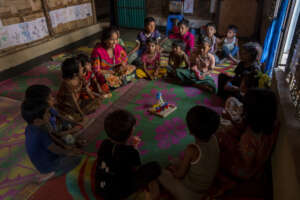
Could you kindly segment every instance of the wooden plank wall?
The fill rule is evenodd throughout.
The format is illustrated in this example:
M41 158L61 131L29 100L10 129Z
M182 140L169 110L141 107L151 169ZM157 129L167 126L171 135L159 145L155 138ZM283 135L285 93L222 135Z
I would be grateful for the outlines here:
M91 25L96 23L96 18L94 0L0 0L0 56L3 56L22 49L27 48L51 39L63 34L74 31L83 27ZM11 41L13 32L12 30L7 28L9 25L12 29L16 28L16 25L21 26L30 24L25 22L31 22L37 19L42 19L46 21L47 26L45 32L48 34L43 34L43 37L39 38L36 40L28 40L27 43L23 38L22 42L16 42L17 45L11 46L3 45L5 41L5 34ZM50 14L54 11L61 9L67 10L68 7L76 6L89 5L90 3L92 12L90 16L77 20L70 21L66 23L59 23L54 26L51 20ZM2 40L2 47L1 45Z
M225 35L226 34L228 25L233 24L237 26L239 28L238 33L238 37L250 37L254 34L255 30L257 13L258 9L258 1L254 0L222 0L220 6L220 10L218 24L218 31L221 35Z

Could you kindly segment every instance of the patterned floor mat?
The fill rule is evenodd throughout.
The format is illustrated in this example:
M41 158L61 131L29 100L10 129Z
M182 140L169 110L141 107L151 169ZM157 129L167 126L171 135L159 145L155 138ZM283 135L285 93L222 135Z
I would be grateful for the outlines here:
M24 129L26 125L20 114L20 102L4 97L0 97L0 108L1 112L0 119L0 133L1 131L0 140L0 199L10 199L26 184L32 180L36 173L36 171L28 157L25 151L24 140L25 142Z
M193 142L193 138L189 134L185 122L185 116L187 111L193 106L197 104L201 104L210 107L218 112L221 112L223 102L216 96L191 87L183 87L179 85L168 83L161 81L152 81L140 80L121 97L110 106L88 129L85 133L90 143L85 150L95 155L104 138L106 138L103 126L103 121L106 114L118 108L124 108L134 113L137 120L137 124L135 130L135 134L141 137L142 141L139 147L143 162L157 160L162 166L166 166L170 159L181 156L183 151L187 144ZM54 186L60 185L60 194L62 199L101 199L95 196L93 189L93 172L95 158L90 158L82 163L79 167L68 174L62 177L49 181L32 196L32 199L50 199L48 195L54 190ZM155 95L158 91L162 92L164 100L177 105L178 109L166 118L162 118L151 115L147 112L147 108L155 102Z
M195 104L204 104L213 108L220 112L221 101L213 95L205 93L197 89L189 87L184 87L159 81L151 82L141 80L114 91L112 99L105 99L100 109L90 117L94 117L100 116L87 132L87 135L92 142L87 149L90 152L95 152L105 135L103 131L102 123L105 113L119 107L128 109L136 115L138 121L137 134L143 138L140 148L143 157L143 161L157 160L164 165L172 158L180 154L184 146L193 139L187 133L184 121L185 113L189 107ZM26 125L20 115L19 109L21 100L23 100L25 91L27 87L33 84L44 84L50 86L53 91L57 91L61 80L61 74L60 69L62 61L67 57L71 56L79 52L83 52L88 54L92 51L93 45L88 46L83 46L71 51L55 57L52 61L48 61L30 70L10 79L0 82L0 110L2 114L0 116L0 189L0 199L10 199L23 188L25 184L31 181L36 172L26 154L24 147L24 129ZM174 103L178 105L178 110L169 117L163 120L159 118L149 115L146 111L146 107L153 103L156 91L161 91L167 101ZM213 77L217 84L217 74L222 73L233 75L234 64L226 63L216 67L213 73ZM134 47L135 43L125 41L128 52ZM33 191L31 184L30 187L23 190ZM167 64L167 58L163 58L162 62ZM99 130L96 134L93 130Z

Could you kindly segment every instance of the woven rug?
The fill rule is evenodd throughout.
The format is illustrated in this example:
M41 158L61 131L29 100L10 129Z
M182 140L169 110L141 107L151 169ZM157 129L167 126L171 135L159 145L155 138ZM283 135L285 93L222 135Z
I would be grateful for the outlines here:
M105 99L100 108L97 112L90 116L92 118L97 118L95 123L86 132L87 137L91 143L86 150L94 154L105 137L103 129L103 119L106 113L117 108L125 108L134 113L138 121L137 132L136 134L142 137L143 141L140 146L143 161L158 160L163 166L171 159L179 155L187 143L191 142L192 138L188 136L184 121L184 117L187 110L194 104L204 104L211 107L219 112L221 103L219 99L213 95L201 91L195 88L187 87L166 83L161 81L151 82L140 80L114 91L112 99ZM12 78L0 82L0 112L1 110L0 123L0 199L10 199L19 193L18 197L24 197L29 196L41 186L31 183L36 172L25 152L24 141L25 141L24 130L26 124L20 116L20 103L23 99L26 88L33 84L44 84L50 86L54 93L58 90L61 79L61 74L60 69L62 61L66 58L82 52L90 55L94 45L87 45L75 49L57 56L51 61L47 61L42 64ZM167 101L177 104L178 108L171 116L165 119L161 119L150 115L145 111L147 107L154 103L155 99L155 93L160 90ZM225 63L216 67L213 73L213 78L217 84L217 74L222 73L233 75L234 66L230 63ZM128 52L134 47L135 43L126 41L125 42ZM168 59L163 56L162 61L163 66L167 65Z
M9 98L4 97L0 97L0 109L1 113L0 118L0 180L0 199L10 199L23 188L26 184L32 180L36 173L36 171L27 155L25 152L24 140L25 142L24 129L26 124L23 120L20 114L20 102Z
M216 96L191 87L186 87L161 81L153 81L139 80L125 93L108 108L104 111L86 131L85 135L90 144L84 150L95 156L98 149L106 135L104 131L103 122L106 115L116 109L121 108L126 109L133 113L138 121L135 130L135 134L141 137L142 141L139 146L139 150L142 158L142 162L157 161L163 166L167 165L171 159L175 158L182 155L184 149L189 143L193 142L193 138L189 134L185 122L185 116L188 110L193 106L197 104L205 105L213 109L218 112L221 112L223 102ZM36 193L32 195L30 199L52 199L54 191L59 187L60 199L100 199L93 193L93 168L95 164L95 158L91 157L88 159L84 159L78 167L66 175L50 180L39 189ZM162 92L164 100L177 105L177 110L166 118L162 118L151 115L147 112L147 108L156 102L155 95L158 91Z
M17 193L20 199L27 199L24 197L30 196L33 191L41 186L33 183L32 182L37 172L26 153L25 146L25 139L24 130L26 126L26 122L22 118L20 112L20 107L21 101L11 99L11 98L0 96L0 109L1 113L0 118L0 185L0 199L12 199ZM99 109L88 117L94 119L101 115L117 100L132 87L136 83L131 83L123 87L113 91L113 97L109 99L105 99Z

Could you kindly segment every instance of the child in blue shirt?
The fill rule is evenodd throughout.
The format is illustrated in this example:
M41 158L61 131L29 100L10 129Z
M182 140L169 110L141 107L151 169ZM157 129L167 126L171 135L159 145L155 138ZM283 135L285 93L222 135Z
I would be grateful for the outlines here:
M71 147L67 150L55 144L52 138L49 133L49 129L54 128L50 122L50 116L51 118L50 109L48 103L40 101L35 101L25 100L22 104L21 109L21 113L23 118L28 124L25 131L25 135L26 137L25 142L26 150L32 163L40 173L37 178L39 182L44 181L56 175L66 173L76 167L80 162L82 158L78 156L82 153L78 148Z
M55 100L51 93L51 89L48 86L35 84L26 89L25 98L26 101L35 102L43 102L48 103L49 107L50 118L49 121L53 128L51 131L57 137L62 139L65 143L70 144L74 144L76 140L76 138L81 134L80 130L82 130L87 123L87 119L82 123L77 123L65 118L57 112L55 108L54 109L55 101ZM86 143L86 140L80 139L78 139L78 144L82 144Z

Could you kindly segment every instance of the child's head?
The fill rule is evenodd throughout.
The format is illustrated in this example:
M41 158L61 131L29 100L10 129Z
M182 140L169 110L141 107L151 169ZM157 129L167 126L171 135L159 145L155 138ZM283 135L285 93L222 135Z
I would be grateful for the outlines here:
M275 93L270 90L266 89L249 89L246 94L244 100L244 111L245 119L247 123L253 131L257 133L270 134L272 133L277 116L277 102Z
M183 50L184 52L185 47L185 43L183 41L179 40L180 41L174 41L172 45L173 51L173 52L177 54L181 54L182 52Z
M144 24L145 30L147 33L151 33L155 31L156 26L155 19L152 17L148 17L144 19Z
M21 114L24 120L29 124L33 124L39 126L48 123L50 118L49 107L48 103L42 101L38 102L29 100L26 100L22 103L21 108Z
M216 132L219 126L220 122L220 117L218 113L207 107L198 105L190 109L187 114L186 119L187 125L190 132L194 137L200 140L204 141L208 141L212 135Z
M255 71L251 72L244 72L242 75L242 80L240 86L240 90L242 94L246 94L247 90L253 88L258 88L259 84L259 82L258 73Z
M182 19L179 23L178 25L179 29L180 36L181 34L182 36L186 34L188 32L189 28L189 21L185 19Z
M85 54L80 54L76 57L80 64L83 68L84 72L89 71L91 71L92 70L91 61L89 57Z
M78 61L74 58L67 58L62 64L61 71L62 69L62 75L63 79L73 79L74 77L79 76L83 74L83 67L81 67Z
M207 55L211 47L211 41L208 39L204 39L200 41L199 46L199 50L202 56L203 55Z
M109 114L106 117L104 121L104 128L108 137L117 142L124 143L128 140L131 135L132 135L135 124L136 124L136 120L133 114L125 110L120 109L113 112Z
M232 37L236 36L238 30L237 26L233 25L229 25L227 31L227 38L234 38Z
M156 47L157 43L155 39L151 38L147 39L146 43L147 47L147 51L150 53L154 53L156 51Z
M216 25L213 23L208 23L206 26L206 32L207 36L211 38L212 37L213 37L216 32Z
M53 107L55 103L55 100L51 93L51 89L47 86L46 85L42 85L36 84L37 85L33 85L27 88L25 94L25 101L34 102L44 102L48 103L50 107Z
M118 29L117 29L110 27L109 28L105 28L102 32L101 39L102 44L106 47L104 48L115 48L115 47L118 43L119 33Z
M251 63L255 61L256 59L257 61L257 55L258 53L256 48L252 46L242 46L245 48L243 48L244 50L242 54L241 53L241 57L242 61L249 63Z
M120 30L118 26L115 25L111 27L112 29L116 30L118 37L119 39L120 37Z

